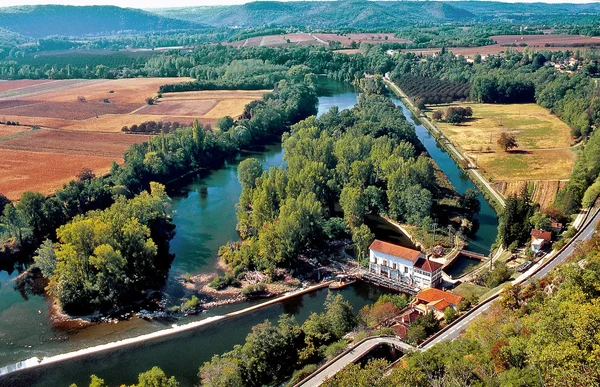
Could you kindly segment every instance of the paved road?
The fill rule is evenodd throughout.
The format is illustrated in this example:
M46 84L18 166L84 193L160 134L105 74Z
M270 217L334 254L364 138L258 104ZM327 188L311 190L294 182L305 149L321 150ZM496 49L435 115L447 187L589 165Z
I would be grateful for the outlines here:
M523 282L533 278L538 279L547 275L551 270L571 256L578 242L582 242L590 239L595 231L596 227L600 220L600 210L587 222L585 226L576 236L560 253L553 257L546 263L540 263L529 269L527 273L513 282L518 283ZM419 349L426 350L430 348L434 345L442 341L449 340L455 340L474 318L489 310L491 303L496 299L491 299L473 311L463 319L459 321L430 342ZM543 265L542 269L538 268Z
M355 362L379 344L390 344L400 348L406 351L414 351L416 348L394 337L376 337L364 341L324 369L316 373L308 380L300 384L296 385L296 387L315 387L319 386L328 378L334 375L348 365Z

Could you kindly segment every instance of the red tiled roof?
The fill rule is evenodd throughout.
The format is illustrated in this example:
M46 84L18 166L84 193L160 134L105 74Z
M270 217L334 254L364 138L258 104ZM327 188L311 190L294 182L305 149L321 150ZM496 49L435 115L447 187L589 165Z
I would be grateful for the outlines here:
M406 259L415 262L421 257L422 253L419 251L408 248L379 240L376 240L368 247L372 250L379 252L397 257Z
M397 336L402 339L402 338L406 337L406 336L408 332L408 327L402 324L398 323L399 324L396 324L391 327L394 331L396 335Z
M417 320L417 319L421 317L421 313L414 309L410 309L403 314L398 318L405 323L409 324Z
M548 231L545 231L534 229L531 232L531 236L535 238L542 239L546 241L546 242L550 242L552 239L552 233Z
M447 302L452 305L457 305L465 298L459 295L449 292L448 292L433 288L426 288L426 289L419 291L416 296L417 301L418 300L428 304L442 300L448 301Z
M426 259L420 258L415 264L415 268L416 268L432 273L441 268L443 265L437 262Z
M449 302L444 299L440 300L432 302L429 303L428 306L431 306L438 310L438 311L443 312L451 305Z

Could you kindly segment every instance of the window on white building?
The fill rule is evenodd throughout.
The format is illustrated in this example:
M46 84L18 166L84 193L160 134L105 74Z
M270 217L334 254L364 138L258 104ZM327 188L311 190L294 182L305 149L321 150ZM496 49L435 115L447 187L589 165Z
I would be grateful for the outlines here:
M408 273L408 267L405 266L404 269L404 273Z

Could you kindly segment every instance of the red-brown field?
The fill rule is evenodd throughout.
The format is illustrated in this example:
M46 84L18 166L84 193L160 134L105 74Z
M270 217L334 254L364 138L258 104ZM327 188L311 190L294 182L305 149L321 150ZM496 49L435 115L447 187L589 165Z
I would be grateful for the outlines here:
M133 79L107 80L15 81L0 82L0 121L19 121L20 126L0 125L0 192L12 199L18 199L24 190L33 190L49 194L71 179L83 168L92 168L97 175L107 173L113 161L122 162L123 154L131 144L147 141L148 135L122 134L120 128L149 121L168 121L188 125L197 117L201 123L214 125L218 118L228 115L236 117L242 113L246 104L261 97L267 90L251 91L209 91L178 93L165 93L154 105L146 105L146 97L155 97L160 86L170 83L187 82L189 78L137 78Z
M556 34L547 34L543 35L499 35L490 37L500 45L515 45L526 44L529 46L540 47L544 47L545 45L562 46L591 45L600 45L600 39L592 37L587 37L578 35Z
M406 43L411 41L401 38L397 38L391 33L367 33L333 34L317 33L313 34L309 33L292 33L294 34L271 35L255 37L224 44L239 47L270 46L299 45L327 45L331 42L339 42L346 46L350 46L353 42L360 43L364 42L369 43L381 43L385 42Z
M71 154L89 155L107 157L118 159L122 158L125 151L131 144L142 142L148 138L146 136L100 133L81 132L45 129L33 130L24 135L0 142L0 154L6 149L59 153L72 155Z
M498 43L492 45L477 47L456 47L447 49L457 55L470 56L492 54L498 54L509 50L516 50L521 51L532 48L540 50L557 51L561 51L579 49L584 50L587 48L600 48L600 38L589 37L585 37L577 35L551 35L502 35L490 37ZM425 49L412 49L402 50L405 52L412 52L424 55L432 55L439 52L442 48L427 48Z
M18 200L24 191L36 191L45 194L50 194L74 177L84 167L91 168L96 174L101 175L107 173L113 160L120 162L122 158L114 158L91 155L86 155L40 152L4 149L0 149L0 192L12 200Z
M52 82L52 80L18 80L14 81L0 81L0 92L4 92L4 91L24 88L29 86L33 86L38 85L43 83Z

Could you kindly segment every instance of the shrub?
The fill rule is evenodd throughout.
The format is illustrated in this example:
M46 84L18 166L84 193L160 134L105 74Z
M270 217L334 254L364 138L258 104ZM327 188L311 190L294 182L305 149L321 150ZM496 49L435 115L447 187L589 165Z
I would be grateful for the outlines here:
M348 343L346 340L342 339L340 340L335 342L326 347L324 353L327 360L330 360L334 358L341 353L347 348Z
M259 295L263 294L266 290L266 285L262 283L258 283L260 284L249 285L245 287L242 291L242 296L249 298L258 296Z
M195 310L199 303L199 300L194 294L191 299L188 300L181 305L181 311Z
M232 274L228 273L223 276L216 276L209 284L209 286L217 290L221 290L226 288L230 286L239 286L239 282Z
M291 386L298 384L300 381L312 374L319 368L316 364L307 364L309 365L305 365L301 370L295 371L288 385Z

